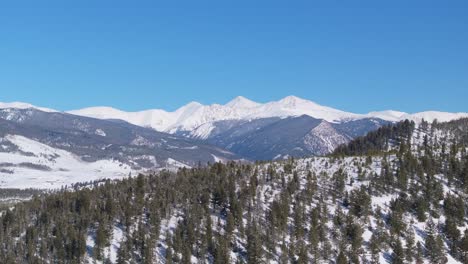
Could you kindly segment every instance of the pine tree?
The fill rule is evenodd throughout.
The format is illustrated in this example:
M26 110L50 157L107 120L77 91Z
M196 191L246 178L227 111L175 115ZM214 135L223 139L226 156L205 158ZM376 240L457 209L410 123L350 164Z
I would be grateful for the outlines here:
M117 264L125 264L129 258L128 253L126 249L125 241L121 241L120 244L119 248L117 252Z
M172 264L173 262L173 257L172 248L168 246L166 250L166 254L165 258L166 264Z
M404 264L405 262L405 258L403 248L400 239L397 238L395 242L394 241L392 249L393 247L392 263L397 264Z
M172 242L173 240L172 236L168 231L165 236L166 238L166 246L167 244L165 255L166 264L172 264L174 259L173 243Z
M102 260L103 256L102 255L102 250L104 247L108 242L108 236L104 223L100 223L96 231L95 245L94 250L94 257L98 260Z
M450 215L445 216L447 217L444 229L445 236L446 236L449 242L449 244L450 250L452 254L456 254L457 248L457 244L459 240L461 235L459 230L453 219Z
M415 242L414 233L411 231L410 230L407 234L406 239L406 249L405 251L406 261L411 263L413 261L415 253L417 249L415 247Z
M228 243L227 239L224 238L220 236L217 240L215 253L214 256L214 264L220 264L229 263L230 261L229 254Z
M299 241L298 243L297 250L297 257L298 255L297 263L309 263L309 258L307 250L304 242L303 241Z
M465 232L464 237L461 239L460 244L460 249L461 259L466 263L468 263L468 229L466 229Z
M427 256L432 263L445 263L446 259L445 254L443 248L443 242L441 238L437 233L435 226L435 225L432 220L433 219L429 219L426 230L425 246L426 248Z
M304 235L303 220L303 208L300 201L299 202L297 197L296 200L297 201L294 207L294 226L295 238L298 240L302 239Z
M279 262L279 264L288 264L288 260L289 250L285 242L286 241L283 241L280 247L281 247L281 252Z
M343 251L339 251L341 252L339 253L337 259L336 264L348 264L348 260Z
M254 264L262 262L263 253L262 244L256 222L252 222L251 224L250 222L247 232L247 263L250 264Z
M380 242L378 238L376 232L373 232L369 242L369 248L371 255L371 261L376 264L379 263L380 247L379 248Z
M424 255L423 248L420 242L418 241L416 245L416 249L417 249L415 258L416 260L416 264L421 264L423 263L423 259Z

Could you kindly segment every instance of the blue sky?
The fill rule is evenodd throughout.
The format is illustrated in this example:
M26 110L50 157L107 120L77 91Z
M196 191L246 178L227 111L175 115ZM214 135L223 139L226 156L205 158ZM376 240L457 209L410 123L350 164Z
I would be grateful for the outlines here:
M0 101L24 101L47 107L64 110L100 105L107 105L130 111L152 108L174 109L190 101L205 103L224 103L239 94L262 103L289 95L295 95L337 108L360 113L376 110L392 109L413 112L431 109L446 111L468 111L468 1L210 1L86 1L12 1L0 4Z

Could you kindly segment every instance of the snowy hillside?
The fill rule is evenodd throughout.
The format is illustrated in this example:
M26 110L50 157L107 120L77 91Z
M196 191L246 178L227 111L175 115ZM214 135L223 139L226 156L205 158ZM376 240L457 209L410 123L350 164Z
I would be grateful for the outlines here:
M32 198L32 200L4 210L0 215L0 222L6 228L0 229L0 258L12 263L49 262L53 260L59 263L201 263L218 264L225 263L270 264L321 263L339 264L358 263L423 263L428 264L467 263L468 259L468 132L468 119L449 123L429 124L424 122L416 126L410 122L397 125L359 139L350 148L362 144L360 155L352 156L339 155L256 163L220 163L172 172L163 172L101 183L71 191L63 191ZM328 123L321 123L314 133L323 134L321 130L329 131ZM22 145L22 139L10 138L15 144ZM375 149L375 142L382 142L380 152Z
M93 162L86 162L82 160L77 156L69 152L51 147L36 141L20 136L14 135L8 135L0 140L0 162L0 188L25 188L56 189L66 185L79 182L85 182L103 179L120 179L129 175L132 171L131 167L115 160L101 160Z

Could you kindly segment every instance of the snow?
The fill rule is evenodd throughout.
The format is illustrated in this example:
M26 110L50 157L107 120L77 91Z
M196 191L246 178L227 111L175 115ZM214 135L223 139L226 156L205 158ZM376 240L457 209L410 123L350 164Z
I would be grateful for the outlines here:
M366 116L341 111L333 108L322 106L311 101L306 100L293 96L289 96L277 101L264 104L254 102L244 97L239 96L228 103L224 105L217 104L207 105L203 105L196 102L192 102L172 112L157 109L138 112L126 112L116 109L108 107L94 107L70 111L67 113L78 115L102 119L121 119L133 124L146 127L151 127L159 131L174 133L178 131L191 131L207 123L223 120L245 120L272 117L283 117L307 115L333 122L361 118ZM210 132L209 127L203 128L203 132ZM205 136L201 131L197 133Z
M37 109L44 112L57 112L57 111L52 109L34 106L34 105L28 103L18 102L10 102L8 103L0 102L0 109L6 109L10 108L21 109Z
M427 112L422 112L410 115L404 116L403 115L402 119L409 119L414 121L418 123L422 121L423 118L426 121L431 122L437 119L438 122L446 122L462 118L466 118L468 117L468 113L450 113L446 112L430 111L425 111Z
M408 115L408 113L398 111L390 110L385 110L387 111L371 112L366 115L371 118L378 118L389 121L393 122L397 122L401 120L403 116Z
M250 120L262 118L277 117L281 118L305 115L335 123L366 118L378 118L393 122L409 119L419 123L423 119L430 122L436 119L440 122L444 122L465 117L468 117L468 113L453 113L433 111L429 111L411 114L403 112L391 110L359 114L347 112L317 104L317 103L294 96L288 96L280 100L266 103L258 103L241 96L239 96L224 105L217 104L203 105L197 102L191 102L175 111L171 112L160 109L153 109L136 112L127 112L109 107L91 107L67 112L71 114L101 119L120 119L135 125L152 128L158 131L172 133L183 131L189 131L195 138L206 139L214 129L213 122L224 120ZM19 109L27 109L32 108L47 112L58 112L55 110L36 106L26 103L19 102L5 103L0 103L0 109L14 108Z
M259 107L261 104L248 99L242 96L238 96L226 104L227 107L234 108L252 108Z
M96 129L95 134L100 136L105 137L106 135L106 133L101 129Z
M114 226L112 234L112 238L110 247L105 250L109 252L108 254L110 257L110 261L113 263L117 263L117 254L119 247L120 249L120 244L124 239L124 233L122 229L117 226Z
M371 112L367 114L359 114L347 112L317 104L317 103L294 96L288 96L280 100L266 103L258 103L241 96L239 96L224 105L217 104L205 105L196 102L192 102L172 112L159 109L153 109L137 112L126 112L116 109L108 107L94 107L70 111L67 113L78 115L102 119L120 119L139 126L150 127L158 131L173 133L181 131L190 131L192 136L203 139L207 138L213 130L213 122L224 120L250 120L262 118L277 117L281 118L305 115L335 123L337 123L366 118L378 118L393 122L409 119L419 123L423 119L430 121L436 119L440 121L447 121L464 117L468 117L468 113L451 113L430 111L412 114L391 110L376 112Z
M333 182L332 175L341 168L346 176L345 192L350 192L370 183L369 175L381 174L382 163L383 157L374 156L371 163L367 163L366 157L348 157L340 159L325 157L317 157L293 160L293 171L296 171L299 178L299 190L305 190L307 183L307 175L311 170L317 177L317 186L326 205L330 216L324 223L329 229L334 228L333 217L337 208L341 208L345 214L349 214L349 209L342 206L340 201L333 201L332 196L328 191ZM282 190L280 177L266 183L263 178L268 172L268 167L272 166L277 171L278 175L284 175L285 179L289 180L293 177L291 173L285 173L283 165L292 161L275 161L275 162L254 165L258 168L260 183L258 187L253 211L257 217L263 217L271 208L272 201L279 199ZM390 202L399 197L399 191L373 191L371 195L371 205L373 209L380 208L382 215L369 215L369 222L362 219L356 219L363 227L362 239L366 242L363 247L365 251L364 256L369 262L370 256L367 245L376 230L388 235L389 230L387 225L382 229L378 230L378 221L385 221L391 211ZM155 263L164 263L167 245L166 240L166 234L173 234L184 213L176 207L174 211L162 219L160 236L155 247ZM405 213L402 220L407 223L409 232L413 232L415 240L424 244L424 239L427 222L418 222L413 214ZM246 245L245 239L240 236L240 231L236 229L231 241L237 250L230 252L232 262L241 259ZM118 227L114 227L113 236L110 248L105 249L105 255L114 260L114 255L119 245L118 241L124 239L122 234L118 235ZM214 231L223 234L227 221L214 212L211 216ZM379 255L380 263L389 263L392 252L391 247L383 246ZM446 222L443 214L432 220L437 224ZM289 244L294 238L288 233L283 236L283 241ZM309 214L311 209L314 208L315 202L305 205L305 213ZM435 178L442 183L445 191L449 188L438 174ZM447 253L448 263L461 263L448 254ZM389 155L385 158L391 163L397 159L396 155ZM330 238L332 248L336 253L339 246ZM278 257L279 249L279 243L275 245L278 250L271 253L273 258ZM363 169L364 179L359 179L359 168ZM94 242L89 238L87 246L92 248ZM192 256L192 263L202 263L193 256ZM290 210L294 209L294 200L291 201ZM272 259L269 263L279 263L276 259ZM293 224L289 218L288 223L289 228ZM242 220L246 225L247 221L245 216ZM405 247L405 239L400 239ZM168 159L168 163L177 161ZM429 263L426 259L425 263Z
M225 160L216 156L212 154L211 154L214 159L214 160L217 164L218 162L223 163L225 162Z
M26 188L53 189L79 182L84 182L105 179L116 179L126 177L132 171L129 166L113 160L101 160L94 162L84 162L78 157L67 151L54 148L33 140L21 136L13 135L8 135L4 138L17 146L20 151L14 152L0 152L0 161L5 164L4 168L9 170L13 173L0 172L0 188ZM24 164L29 164L29 166L24 166Z
M215 127L212 123L205 123L194 130L190 132L190 136L193 138L203 139L207 139Z
M312 150L316 150L320 149L319 154L325 154L330 153L339 145L347 143L350 140L337 132L329 123L325 122L321 122L321 123L310 131L304 138L304 142L308 148Z
M439 123L440 122L446 122L462 118L468 118L468 113L454 113L435 111L428 111L411 114L403 112L390 110L386 111L376 112L371 112L366 115L369 117L374 117L393 122L401 121L406 119L411 120L419 124L424 118L425 121L432 122L437 119Z
M166 163L170 169L177 170L175 169L182 168L191 168L191 166L185 164L179 161L175 160L171 158L168 158Z

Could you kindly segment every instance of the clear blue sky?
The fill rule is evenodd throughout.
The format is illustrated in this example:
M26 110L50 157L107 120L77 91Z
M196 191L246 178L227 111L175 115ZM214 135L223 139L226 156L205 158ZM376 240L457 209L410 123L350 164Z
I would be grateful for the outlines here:
M468 111L468 1L256 1L94 1L3 1L0 5L0 101L24 101L43 106L64 110L100 105L107 105L126 110L140 110L150 108L163 108L172 110L190 101L205 103L225 103L238 94L260 102L278 99L288 95L294 95L344 110L363 113L373 110L393 109L413 112L430 109L448 111Z

